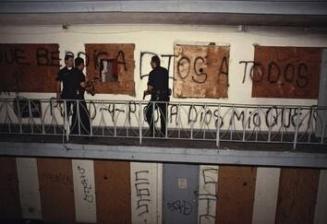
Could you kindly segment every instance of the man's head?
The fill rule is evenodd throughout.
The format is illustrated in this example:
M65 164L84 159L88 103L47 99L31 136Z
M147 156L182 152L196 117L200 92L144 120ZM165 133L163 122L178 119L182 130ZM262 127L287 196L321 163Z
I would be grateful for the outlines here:
M74 66L74 59L73 55L69 54L66 54L65 57L65 63L66 67L71 68Z
M151 58L151 63L150 61L151 66L153 69L157 67L160 67L160 58L156 55Z
M78 58L75 58L75 67L80 70L83 71L85 65L84 64L84 59L80 57L76 57Z

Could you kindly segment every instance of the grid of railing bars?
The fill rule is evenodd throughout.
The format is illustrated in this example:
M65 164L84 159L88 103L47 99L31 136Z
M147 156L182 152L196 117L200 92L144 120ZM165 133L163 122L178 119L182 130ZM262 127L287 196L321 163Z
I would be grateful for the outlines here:
M83 133L83 124L80 120L80 110L84 110L83 101L75 100L70 101L51 99L36 99L14 98L14 99L0 99L0 115L1 133L14 134L52 135L79 136L120 137L139 138L141 144L143 138L160 138L216 141L218 147L221 141L270 143L292 143L295 149L297 144L326 144L327 108L312 106L261 105L247 105L204 103L176 102L168 102L124 101L115 101L99 100L86 102L90 127L89 133ZM78 119L74 122L77 126L77 133L70 133L70 128L72 121L72 112L66 114L68 101L80 106L76 107ZM167 109L166 130L160 135L155 134L160 128L160 112L159 103L163 103ZM154 110L154 134L150 134L145 114L150 105Z

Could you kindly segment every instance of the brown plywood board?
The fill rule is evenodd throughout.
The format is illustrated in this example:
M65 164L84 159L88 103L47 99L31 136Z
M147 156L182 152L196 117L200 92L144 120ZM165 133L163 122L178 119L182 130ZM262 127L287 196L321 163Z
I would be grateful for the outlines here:
M228 87L229 51L229 46L217 46L211 45L207 46L185 45L176 45L174 51L175 55L174 66L174 97L179 98L228 98Z
M94 162L95 172L95 182L97 201L97 223L116 224L127 224L131 223L131 200L130 177L130 166L129 162L107 161L103 161L99 160Z
M0 157L0 177L1 181L0 188L0 219L21 219L21 213L19 193L18 182L16 163L16 159L8 157Z
M253 209L255 189L256 175L256 167L229 166L220 166L219 169L217 196L218 196L216 213L216 223L243 224L251 224L252 220Z
M304 223L308 224L313 223L317 193L318 186L319 180L319 169L282 168L280 177L279 192L277 205L276 218L276 223L284 224L289 223Z
M75 223L75 214L73 178L72 173L72 164L70 159L58 159L38 158L37 160L40 191L42 211L42 216L44 221L48 222L63 223Z
M0 71L1 77L0 88L0 92L56 92L56 77L60 67L59 50L59 44L0 44Z
M254 61L256 65L252 67L253 73L252 97L291 98L300 98L317 99L319 90L319 84L321 56L322 48L296 47L279 47L255 46L255 52Z
M126 94L134 96L135 94L134 70L135 66L134 55L135 44L85 44L86 60L86 65L87 80L97 80L95 83L95 87L96 93ZM102 59L111 60L116 60L117 64L118 80L109 82L101 82L100 63Z

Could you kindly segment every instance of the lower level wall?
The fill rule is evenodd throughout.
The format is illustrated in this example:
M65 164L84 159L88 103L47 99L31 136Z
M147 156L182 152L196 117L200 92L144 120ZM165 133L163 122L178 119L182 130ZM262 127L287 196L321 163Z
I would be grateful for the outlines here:
M275 223L327 223L327 170L296 168L258 167L253 166L199 165L162 163L145 163L121 161L95 160L79 160L48 158L26 158L0 157L0 220L37 219L53 223L76 223L159 224L163 223L172 224L178 223L185 224L199 223L203 224L224 223L262 223L266 224Z

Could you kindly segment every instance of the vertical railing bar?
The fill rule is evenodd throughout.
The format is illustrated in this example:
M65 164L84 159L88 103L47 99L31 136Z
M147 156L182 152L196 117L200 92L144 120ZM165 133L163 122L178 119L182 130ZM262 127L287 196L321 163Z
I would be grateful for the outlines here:
M92 122L93 122L91 118L91 112L90 114L91 109L90 111L91 107L89 105L89 111L88 109L89 113L89 123L90 127L89 125L90 130L90 134L89 132L90 136L93 136L93 127ZM96 106L94 106L95 110L95 114L96 112Z
M80 109L80 100L78 99L76 99L75 102L77 112L77 116L78 130L78 134L80 137L81 133L81 124ZM74 124L73 124L74 126L73 127L76 125Z
M255 142L258 142L258 129L255 125ZM260 107L256 107L256 112L256 113L253 114L253 122L255 117L254 117L257 113L258 110L259 111L262 109ZM259 115L260 117L260 114Z
M20 132L18 133L22 134L23 133L22 126L22 117L20 108L19 99L17 96L16 101L17 107L18 119Z
M320 144L323 144L324 142L325 133L326 129L326 123L325 125L326 121L325 123L326 119L323 119L323 124L322 128L323 126L322 131Z
M244 120L245 120L245 122L249 119L244 119L243 121L242 125L243 131L242 135L243 133L242 140L244 143L245 141L245 137L246 127L246 123L244 125ZM245 111L245 115L249 114L248 113L248 109L246 106Z
M130 105L129 101L126 105L127 107L126 111L128 112L126 113L125 114L126 118L125 116L125 123L127 119L128 125L126 127L126 136L129 137L129 131L130 127L131 123L130 125L130 120L129 113L130 115L129 107L130 109Z
M233 132L234 118L233 113L234 115L235 110L235 106L233 104L232 109L232 114L233 118L232 116L233 120L232 118L232 124L229 125L231 125L230 132L230 139L232 142L233 138Z
M203 138L205 141L206 137L206 126L205 128L206 124L205 120L206 116L207 108L207 104L205 103L204 111L204 115L202 123L203 131Z
M298 133L299 125L300 117L298 113L299 110L300 111L300 108L298 108L298 111L296 113L297 114L296 121L296 129L294 135L293 146L293 150L295 150L297 145Z
M193 133L194 129L194 125L195 123L192 118L191 125L190 138L192 141L194 138ZM192 108L194 108L194 103L192 103ZM192 109L191 111L193 111Z
M218 110L218 116L217 125L216 130L217 128L216 133L216 145L219 150L220 146L220 105L219 103Z
M142 106L140 101L139 103L139 116L138 120L139 126L139 144L142 144L142 136L143 138L142 134L143 136L142 129L142 122L143 124L142 119Z
M31 123L31 134L34 134L34 127L33 116L31 107L31 103L30 99L27 99L29 112L29 119Z
M152 108L152 114L151 118L152 128L152 137L153 139L156 135L155 130L156 130L155 125L155 102L157 101L152 101L152 106L151 104Z
M168 122L169 124L168 120L169 122L168 117L168 102L165 102L165 106L166 108L165 112L167 113L164 114L165 122L165 137L167 140L168 136Z
M67 104L67 100L65 98L64 100L64 125L65 123L64 128L65 126L64 130L66 131L63 132L65 136L66 133L66 141L69 141L70 128L68 118Z
M11 128L11 121L9 113L9 103L6 103L6 118L8 118L8 125L9 133L11 134L12 133Z
M312 119L313 111L313 107L310 107L310 117L309 115L310 126L308 128L309 131L308 136L307 143L310 143L311 141L313 130Z
M42 113L41 115L41 112L43 112L42 107L42 101L40 101L40 107L41 111L39 111L41 118L41 122L42 134L45 134L45 129L44 124L45 126L44 122L44 118L45 119ZM48 103L50 103L49 101Z
M271 138L272 126L269 125L268 130L268 142L270 143L271 142ZM268 119L269 119L269 118L268 117Z
M180 106L181 106L179 102L178 105L177 111L178 115L178 139L180 139L181 131L181 125L180 110Z
M116 123L118 119L118 116L117 119L116 121L116 115L115 117L116 113L116 109L115 111L116 107L116 103L114 103L113 110L113 116L114 130L114 137L117 137L117 130Z

